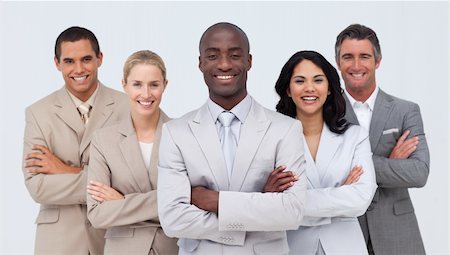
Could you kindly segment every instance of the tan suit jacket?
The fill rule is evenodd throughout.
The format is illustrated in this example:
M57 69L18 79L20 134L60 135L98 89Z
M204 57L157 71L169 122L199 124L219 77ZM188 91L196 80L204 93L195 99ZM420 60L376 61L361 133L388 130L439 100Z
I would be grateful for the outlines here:
M97 230L92 227L86 217L86 193L87 175L86 171L89 160L89 147L93 132L101 127L109 125L127 116L129 109L128 99L124 94L99 84L99 89L91 111L89 124L85 127L75 106L67 91L64 87L47 96L30 106L26 110L26 124L24 136L23 160L30 151L34 144L44 145L66 164L76 167L84 167L79 174L57 174L53 175L39 174L27 174L25 166L23 170L26 187L34 200L41 204L39 214L36 220L37 228L36 233L35 254L102 254L104 243L104 230Z
M160 138L162 125L170 119L161 111L151 156L150 169L146 168L142 156L137 136L130 116L117 124L97 131L94 135L91 150L91 156L88 174L88 180L95 180L110 186L124 195L124 199L100 203L87 195L88 217L94 227L107 229L106 235L105 254L178 254L178 248L176 243L177 239L167 237L161 229L158 218L156 192L157 184L157 170Z

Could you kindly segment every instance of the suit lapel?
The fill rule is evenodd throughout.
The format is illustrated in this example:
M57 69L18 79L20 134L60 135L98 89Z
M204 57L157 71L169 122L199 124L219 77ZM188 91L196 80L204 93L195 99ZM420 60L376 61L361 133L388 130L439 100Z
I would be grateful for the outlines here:
M75 106L66 89L64 87L58 91L56 95L55 107L55 111L56 115L66 123L77 135L78 139L78 143L82 143L81 142L85 128L78 111Z
M350 103L346 94L344 93L343 95L345 99L346 105L346 113L345 118L350 124L359 125L359 122L351 104Z
M241 188L250 166L262 140L270 125L271 121L266 118L263 107L259 105L256 101L252 100L252 106L245 122L242 126L240 132L240 136L236 153L230 184L230 190L235 191L239 191Z
M124 136L123 140L119 143L119 147L122 154L127 164L131 175L136 183L138 188L140 192L145 192L150 190L150 185L148 180L149 176L148 172L145 166L140 148L135 130L130 116L120 122L118 131ZM125 171L127 169L122 169Z
M92 135L94 131L102 127L112 113L112 110L110 106L114 104L114 100L107 94L106 88L99 82L99 88L98 93L95 99L95 101L90 114L89 121L83 136L80 147L80 156L91 142Z
M188 123L190 127L192 132L207 160L213 175L220 190L228 190L229 186L228 176L225 161L223 156L221 147L216 127L208 108L207 104L204 104L198 111L196 115L193 120Z
M392 109L392 105L391 101L384 92L380 89L375 102L371 120L370 128L369 133L369 137L371 144L371 149L373 152L378 143L381 136L386 123L388 119Z
M151 186L150 189L156 189L157 187L157 171L159 152L159 147L162 129L163 124L171 119L161 110L160 111L160 116L155 133L153 147L151 157L149 170L150 178L150 182Z
M324 124L320 140L318 151L316 157L316 162L317 170L322 171L318 173L321 182L323 178L327 173L330 169L330 163L333 162L334 156L341 146L343 141L343 136L335 133L331 132L326 124ZM332 172L335 169L331 169Z
M306 175L310 186L314 188L318 188L321 187L320 180L319 172L310 151L305 138L303 135L303 141L305 146L305 150L306 170Z

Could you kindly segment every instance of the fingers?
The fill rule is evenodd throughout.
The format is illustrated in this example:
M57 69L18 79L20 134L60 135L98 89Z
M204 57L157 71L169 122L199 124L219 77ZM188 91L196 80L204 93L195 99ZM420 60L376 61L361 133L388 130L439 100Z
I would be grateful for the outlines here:
M42 166L46 165L44 161L40 160L29 160L25 163L25 167L44 167Z
M405 132L399 140L389 156L389 158L394 159L405 159L409 157L417 148L417 146L419 142L419 138L417 136L406 140L402 139L402 137L407 133Z
M26 158L25 158L26 160L33 159L38 159L42 160L45 156L41 153L34 152L34 153L27 154Z
M275 182L275 187L276 191L281 192L293 186L294 184L293 177L285 177L287 178L278 179L276 183Z
M360 177L363 173L364 172L362 167L361 165L357 165L353 167L343 184L344 185L349 185L357 182L360 178Z
M48 174L48 170L47 168L39 167L40 168L28 169L26 171L27 173L32 174Z
M273 176L278 174L282 172L286 169L286 166L282 165L280 167L279 165L276 169L271 172L271 176Z
M402 144L406 139L410 133L410 130L406 130L398 140L397 143L397 145Z
M269 176L265 186L264 188L264 192L282 192L295 184L293 183L299 179L295 172L290 171L286 171L286 167L284 166L280 166L273 170Z

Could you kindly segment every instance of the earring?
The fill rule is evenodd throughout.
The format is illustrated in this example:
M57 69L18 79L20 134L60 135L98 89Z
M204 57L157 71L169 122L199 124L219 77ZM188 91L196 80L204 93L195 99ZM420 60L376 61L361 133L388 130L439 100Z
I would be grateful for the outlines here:
M332 92L328 91L327 95L330 95L331 93Z

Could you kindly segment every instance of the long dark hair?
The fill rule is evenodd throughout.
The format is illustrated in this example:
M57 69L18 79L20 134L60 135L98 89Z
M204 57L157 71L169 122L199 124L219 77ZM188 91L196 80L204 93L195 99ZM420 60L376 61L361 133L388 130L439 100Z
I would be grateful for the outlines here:
M275 110L281 113L296 118L296 106L292 98L288 96L287 92L294 69L302 60L309 60L322 69L327 79L329 84L328 88L330 93L325 102L323 108L323 117L325 122L331 131L338 134L342 134L347 130L349 125L345 118L346 106L342 88L341 88L339 76L336 70L320 53L313 51L299 51L290 58L283 67L275 86L275 89L280 98Z

